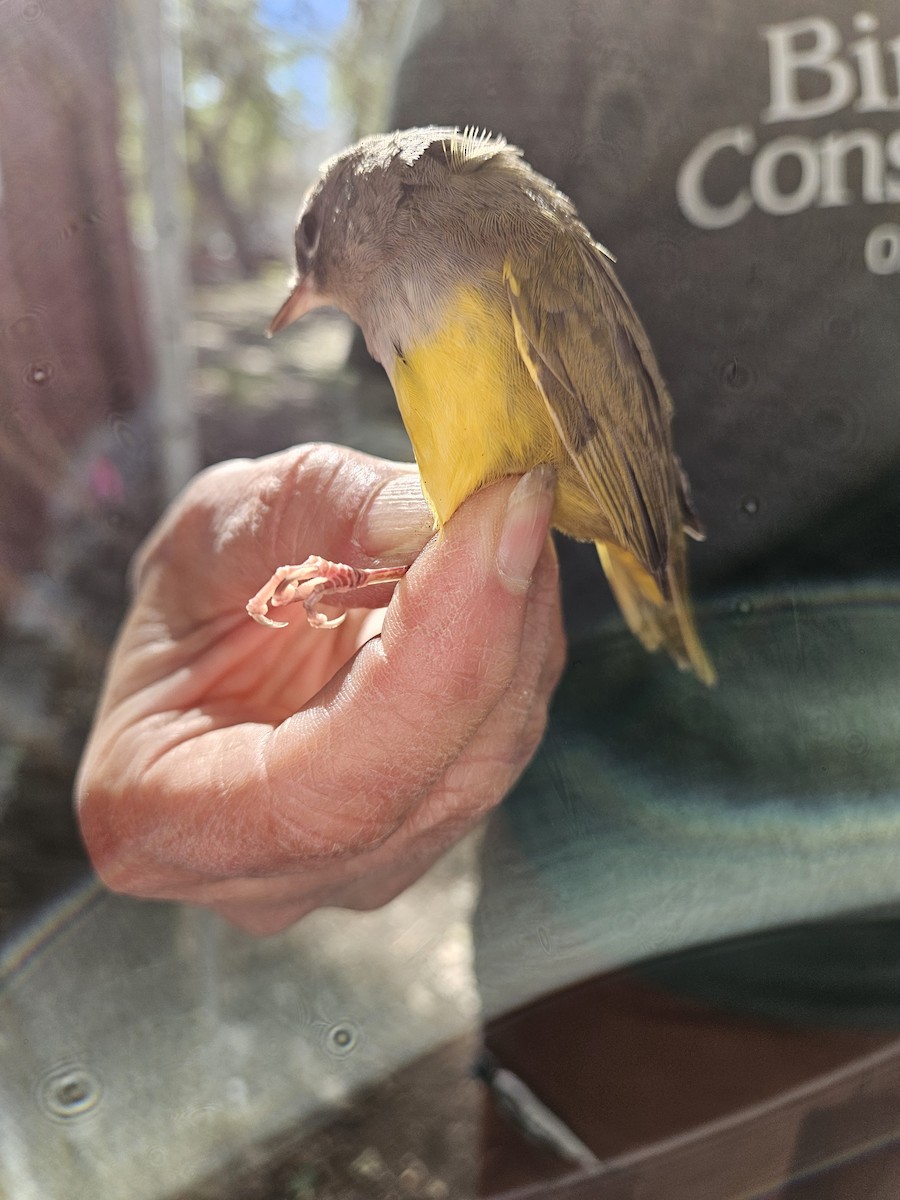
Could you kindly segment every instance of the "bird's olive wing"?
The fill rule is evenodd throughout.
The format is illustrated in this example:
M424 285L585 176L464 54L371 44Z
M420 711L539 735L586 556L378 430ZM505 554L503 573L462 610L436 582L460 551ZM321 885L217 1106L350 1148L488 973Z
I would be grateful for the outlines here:
M641 325L599 247L561 233L541 261L511 258L505 263L504 274L519 351L546 402L559 435L586 484L612 528L617 543L633 553L660 583L668 564L670 534L690 522L689 505L669 431L671 404Z

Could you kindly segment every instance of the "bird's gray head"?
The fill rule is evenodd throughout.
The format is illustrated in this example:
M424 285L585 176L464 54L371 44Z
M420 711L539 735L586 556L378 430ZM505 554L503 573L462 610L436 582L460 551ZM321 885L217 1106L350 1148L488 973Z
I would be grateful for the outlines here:
M323 164L319 179L305 196L295 230L297 277L293 291L269 327L273 333L319 305L337 305L362 325L366 298L397 281L412 254L427 259L427 248L439 238L443 254L454 255L454 243L463 240L471 225L465 210L471 207L473 220L486 220L485 206L477 204L475 189L457 186L459 179L486 171L493 165L526 172L517 150L502 139L473 131L433 126L368 137Z

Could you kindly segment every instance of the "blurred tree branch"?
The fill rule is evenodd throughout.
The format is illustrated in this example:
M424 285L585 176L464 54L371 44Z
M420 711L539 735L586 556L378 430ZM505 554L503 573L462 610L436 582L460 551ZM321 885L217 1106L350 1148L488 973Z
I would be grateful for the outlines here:
M272 200L291 187L291 201L296 202L297 150L308 139L313 145L321 132L310 125L306 110L327 108L327 98L313 92L322 89L321 76L331 74L331 110L348 115L354 137L383 128L388 112L399 50L416 0L350 0L344 23L322 3L300 0L278 6L277 28L265 23L262 0L181 0L187 167L191 188L192 232L195 266L225 242L242 276L254 276L268 253L266 219Z
M263 255L257 220L271 192L280 157L287 152L295 139L299 107L285 82L293 65L310 48L306 39L270 30L259 21L257 0L183 0L183 31L182 46L185 80L187 165L192 189L193 245L203 245L211 226L223 230L230 237L242 275L251 276L258 270Z

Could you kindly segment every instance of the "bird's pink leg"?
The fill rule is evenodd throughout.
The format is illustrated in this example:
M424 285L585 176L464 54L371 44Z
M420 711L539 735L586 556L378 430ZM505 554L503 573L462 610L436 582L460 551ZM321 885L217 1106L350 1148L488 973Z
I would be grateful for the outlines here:
M310 625L317 628L333 628L344 620L345 613L331 619L318 611L317 604L328 594L384 583L398 582L408 570L408 566L362 569L330 561L315 555L298 565L287 565L277 568L265 585L247 602L246 611L258 623L275 628L285 627L288 623L274 621L266 615L270 606L279 607L295 602L303 602Z

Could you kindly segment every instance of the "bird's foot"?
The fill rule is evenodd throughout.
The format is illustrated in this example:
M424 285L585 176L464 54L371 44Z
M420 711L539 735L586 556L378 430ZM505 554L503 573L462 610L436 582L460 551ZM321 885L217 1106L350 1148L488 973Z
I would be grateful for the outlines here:
M362 569L330 561L314 554L300 565L287 565L277 568L265 585L247 602L246 611L258 623L274 628L286 627L287 623L272 620L267 614L270 607L280 607L300 601L305 607L309 624L316 628L332 628L344 621L345 613L330 619L318 610L318 603L328 595L382 583L396 583L407 572L408 566Z

